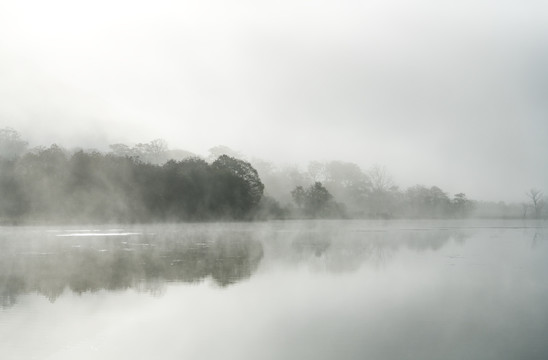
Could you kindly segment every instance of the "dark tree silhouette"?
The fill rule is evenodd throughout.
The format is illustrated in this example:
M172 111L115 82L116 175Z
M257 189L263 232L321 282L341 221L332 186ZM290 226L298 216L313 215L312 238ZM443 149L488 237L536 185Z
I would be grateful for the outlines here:
M91 151L68 151L56 145L27 150L27 144L14 129L0 129L0 223L35 222L133 222L237 219L241 220L283 218L290 214L292 199L296 206L295 216L309 218L346 216L382 218L402 217L431 218L468 216L474 208L476 214L488 214L487 205L467 199L465 194L459 193L451 199L438 187L414 186L403 192L396 186L384 168L376 166L365 174L356 164L341 161L311 162L306 172L301 172L296 166L277 170L270 164L258 162L269 189L265 197L265 186L256 169L248 162L229 155L240 155L225 146L211 149L212 154L224 153L210 163L182 150L178 151L178 160L166 160L175 153L168 149L164 140L157 140L132 146L113 144L108 154ZM542 216L544 201L541 191L533 189L526 194L532 200L523 206L523 212L533 212L535 217ZM495 206L504 210L501 214L511 216L521 216L521 207L516 211L504 204ZM299 184L312 184L306 188Z
M79 151L72 154L56 145L46 148L40 148L14 159L0 158L0 222L16 222L23 219L34 222L135 222L234 219L253 219L262 201L264 187L255 169L247 162L222 155L211 165L201 159L191 158L180 161L170 161L161 166L139 156L116 156L114 152L107 154ZM267 217L265 211L269 208L280 213L275 201L263 202L261 217ZM158 142L151 154L161 155L163 149L162 142ZM125 151L123 146L115 146L120 152Z
M298 186L293 190L291 191L291 195L293 200L299 209L303 209L306 199L306 193L303 187L302 186Z
M328 205L330 200L332 199L332 195L328 191L320 182L314 182L316 183L307 189L306 196L305 208L308 213L315 217L325 211Z
M334 201L332 196L327 189L323 186L321 182L316 182L305 190L301 186L297 186L291 193L292 196L299 209L305 216L314 218L319 217L342 217L344 213L340 205Z
M259 177L258 173L248 162L225 155L221 155L217 160L212 163L212 167L217 173L218 179L223 181L217 184L220 191L219 196L229 202L226 205L231 203L235 204L244 214L248 212L258 205L263 196L264 186Z
M209 217L211 211L213 199L208 196L213 190L211 179L213 175L213 172L209 165L204 160L196 158L190 158L180 162L170 161L163 166L165 181L165 185L162 196L165 202L167 212L172 217L182 219L186 218L196 220Z

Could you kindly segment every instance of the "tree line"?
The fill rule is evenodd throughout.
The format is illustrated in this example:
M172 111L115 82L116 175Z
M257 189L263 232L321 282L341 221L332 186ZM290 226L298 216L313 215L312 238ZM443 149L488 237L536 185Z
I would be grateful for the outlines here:
M84 221L103 222L195 221L228 219L241 220L251 219L259 215L263 201L263 185L256 171L248 162L224 155L209 163L195 156L180 161L170 160L161 165L143 161L136 157L107 153L78 151L70 153L55 144L47 148L41 148L19 153L5 152L9 155L0 157L0 220L11 222L80 222ZM14 145L21 145L19 140L12 135L11 140Z
M544 217L544 199L541 191L533 190L527 194L531 203L518 204L490 203L471 200L462 192L450 195L437 186L416 185L403 190L396 185L384 167L375 166L365 172L356 164L342 161L310 162L304 171L296 167L279 168L270 163L256 159L245 161L240 154L225 146L212 147L210 157L206 160L184 150L170 150L162 139L132 146L121 144L110 145L110 152L75 150L69 151L56 145L30 149L17 131L7 128L0 130L0 222L132 222L242 220L281 218L462 218L471 216L492 217Z

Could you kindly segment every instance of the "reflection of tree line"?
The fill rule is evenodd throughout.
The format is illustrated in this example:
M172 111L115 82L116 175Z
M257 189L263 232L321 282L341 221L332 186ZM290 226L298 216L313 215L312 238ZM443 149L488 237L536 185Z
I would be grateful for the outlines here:
M326 271L337 272L352 271L357 269L366 261L381 265L386 263L393 254L402 249L407 249L418 252L427 251L437 251L452 241L462 244L468 235L464 231L458 230L453 231L449 230L434 229L428 230L373 231L360 231L330 232L312 231L296 234L285 251L291 254L285 259L294 263L307 262L314 265L321 265Z
M536 229L533 234L532 236L531 243L531 248L534 248L541 244L546 242L547 240L548 242L548 233L545 232L544 229Z
M258 266L263 256L263 248L261 242L251 239L247 234L226 234L214 239L200 237L182 241L172 238L163 238L159 240L136 237L131 241L110 238L86 239L75 244L75 238L70 238L71 241L56 241L52 246L36 248L30 244L26 249L36 249L31 253L8 254L0 257L0 303L5 306L15 303L19 295L34 292L44 295L53 301L63 293L66 288L78 294L98 291L103 289L112 291L133 288L154 291L165 282L197 282L210 277L220 286L226 286L251 276Z
M265 253L274 262L285 264L306 264L332 272L343 272L356 270L366 261L383 265L396 252L403 248L415 251L438 250L451 241L463 242L467 235L461 231L438 230L370 231L333 230L328 228L316 228L282 232L257 233L241 231L198 232L181 234L176 232L158 235L121 237L0 239L0 302L4 307L15 303L19 295L33 292L41 294L54 301L67 289L79 294L104 290L114 291L132 288L150 292L161 290L165 282L197 282L210 277L220 286L226 286L250 277L257 269Z
M405 190L398 188L384 167L376 166L365 172L356 164L342 161L310 162L306 171L293 167L277 169L275 165L257 159L253 160L254 165L241 159L241 154L222 146L210 149L211 155L208 161L183 150L169 150L165 141L159 139L132 147L122 144L111 144L108 154L94 150L68 150L56 145L28 149L28 144L15 129L0 128L0 223L135 223L162 221L204 221L224 219L319 218L467 218L479 204L480 216L516 216L512 207L478 203L469 199L461 192L452 196L436 186L416 185ZM542 192L532 189L530 194L536 218L542 217ZM524 218L530 206L524 206Z

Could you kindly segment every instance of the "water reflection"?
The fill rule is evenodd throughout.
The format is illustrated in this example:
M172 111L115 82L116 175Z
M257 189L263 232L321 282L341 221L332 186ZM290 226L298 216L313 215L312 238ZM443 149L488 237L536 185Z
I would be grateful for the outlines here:
M416 252L429 251L438 251L452 241L461 245L472 232L462 229L411 229L395 229L367 230L350 228L336 229L324 228L314 230L296 231L285 238L264 246L278 247L275 251L278 255L278 260L290 264L307 264L315 268L331 272L347 272L357 270L365 262L378 266L383 266L399 251L404 249Z
M109 291L122 290L130 288L156 293L161 292L164 282L196 282L211 277L221 287L249 277L255 271L263 256L262 244L245 233L228 233L205 237L203 233L188 237L183 234L169 233L158 236L154 234L139 236L112 237L102 233L91 237L79 235L73 237L63 233L62 237L21 237L9 239L2 239L2 255L0 255L0 301L3 306L13 305L19 295L31 292L42 294L52 301L58 298L67 288L76 293L93 292L104 289Z
M415 251L437 251L450 241L463 242L467 234L462 230L433 229L425 230L373 231L337 226L314 226L310 228L217 228L206 226L156 228L139 231L119 229L79 230L44 230L36 229L2 232L0 239L0 304L4 307L13 305L21 295L28 293L39 293L53 302L67 289L78 294L102 290L117 291L131 288L155 294L161 294L167 282L198 282L210 277L221 287L249 278L258 268L266 253L270 261L286 265L306 264L314 269L335 272L355 271L366 261L380 265L386 263L396 251L403 248Z
M46 229L0 228L0 287L6 307L0 309L0 359L154 359L312 359L317 360L340 359L489 359L547 359L548 303L548 245L546 228L503 223L498 228L488 222L459 227L453 224L409 222L336 222L324 221L238 224L190 224L173 226L129 227L125 229Z

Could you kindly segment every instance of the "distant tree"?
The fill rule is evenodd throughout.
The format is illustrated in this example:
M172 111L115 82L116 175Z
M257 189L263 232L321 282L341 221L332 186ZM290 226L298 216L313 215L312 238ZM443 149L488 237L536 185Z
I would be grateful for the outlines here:
M127 145L118 143L117 144L113 144L109 145L110 150L111 148L111 153L116 156L123 157L129 157L136 156L136 154L134 150Z
M327 189L323 186L321 182L316 182L305 190L302 186L297 186L291 193L295 203L303 215L314 218L323 217L345 217L345 212L342 205L334 201L333 197Z
M22 155L27 149L28 144L26 141L22 140L20 134L15 130L11 128L2 128L0 131L0 156L9 159L13 159L18 157Z
M408 189L405 194L408 216L413 217L420 217L435 218L444 217L449 215L451 202L446 193L442 191L439 187L433 186L429 188L421 185L417 185Z
M376 165L372 166L368 173L370 179L373 192L386 192L390 190L394 185L393 179L389 174L384 166Z
M163 164L169 160L173 160L180 161L191 158L197 158L198 156L192 152L181 149L169 149L166 141L162 139L156 139L148 143L139 143L132 147L125 144L118 143L109 145L110 150L110 154L120 157L132 157L137 159L140 161L158 165Z
M306 199L306 193L303 187L302 186L298 186L293 190L291 191L291 195L293 200L299 209L303 209Z
M210 152L209 159L211 160L218 159L221 155L226 155L233 158L239 159L243 157L241 153L235 150L234 150L227 146L223 145L219 145L209 149L209 154Z
M165 163L167 160L168 146L166 141L162 139L156 139L148 143L140 143L136 145L132 150L141 161L146 162L157 165Z
M376 165L369 169L367 174L370 180L370 191L368 195L367 208L368 206L370 216L374 217L389 218L394 217L397 210L398 201L401 196L398 188L394 183L392 178L384 166Z
M474 206L473 202L466 197L466 194L462 193L457 193L452 200L451 203L453 210L453 215L460 217L464 217L468 215Z
M350 187L358 183L370 183L368 176L364 174L357 164L349 162L337 161L331 161L325 164L325 174L326 182L332 183L336 183L339 187Z
M371 194L372 190L371 182L368 176L362 171L358 165L350 162L336 161L330 161L324 165L325 180L324 185L337 200L343 202L351 212L359 216L363 216L364 211Z
M449 215L450 200L447 194L437 186L433 186L430 188L431 204L434 217L441 217Z
M307 189L306 194L305 209L307 213L315 217L323 213L326 209L332 197L328 190L319 182L315 182L312 186Z
M180 149L173 149L167 151L167 157L169 160L173 160L180 161L192 158L199 158L196 154L186 150Z
M322 163L317 161L312 161L308 164L307 168L308 176L313 180L311 181L317 182L315 181L321 182L326 180L326 168L325 164Z
M542 191L533 188L529 190L526 194L529 198L531 202L531 208L533 209L535 218L540 218L541 212L544 206L543 195Z

